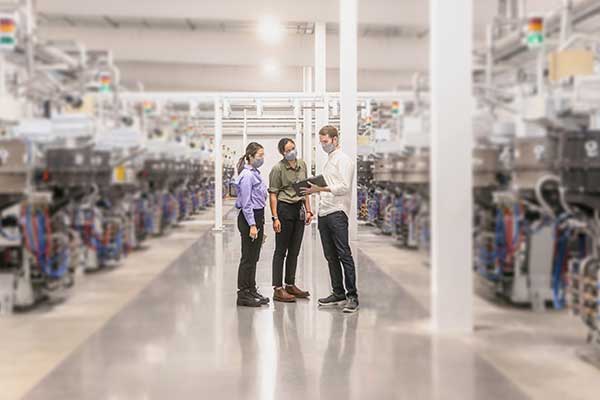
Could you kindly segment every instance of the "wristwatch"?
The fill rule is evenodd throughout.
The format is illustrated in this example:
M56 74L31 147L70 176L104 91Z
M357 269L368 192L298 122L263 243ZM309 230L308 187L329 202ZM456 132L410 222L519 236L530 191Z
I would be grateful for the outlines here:
M272 216L272 220L273 222L279 219L278 217L274 216Z

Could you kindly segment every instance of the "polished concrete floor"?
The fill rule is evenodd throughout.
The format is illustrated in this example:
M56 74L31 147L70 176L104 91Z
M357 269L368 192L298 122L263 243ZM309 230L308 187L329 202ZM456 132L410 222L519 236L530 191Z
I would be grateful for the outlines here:
M292 304L276 304L260 309L240 309L235 306L236 269L239 256L239 235L230 224L223 233L207 233L183 254L113 318L72 353L26 395L25 399L98 399L109 400L218 398L223 399L521 399L528 397L498 369L479 355L469 340L434 337L428 333L426 307L361 252L356 251L359 268L359 286L362 310L356 315L343 315L340 310L319 310L315 298L329 292L328 276L315 227L307 230L298 275L299 284L311 291L313 299ZM269 230L259 266L258 280L265 294L270 294L270 262L273 250L273 235Z

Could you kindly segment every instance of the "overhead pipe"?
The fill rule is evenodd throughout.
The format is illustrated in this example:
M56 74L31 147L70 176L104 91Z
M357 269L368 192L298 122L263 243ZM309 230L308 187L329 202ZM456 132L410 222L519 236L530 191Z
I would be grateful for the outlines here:
M486 56L485 77L486 87L492 87L493 85L494 49L494 35L496 24L494 21L488 25L486 29Z
M78 55L78 66L83 69L87 66L88 57L87 56L87 50L86 46L82 43L78 41L64 40L52 40L47 42L48 45L57 49L60 49L61 46L72 47L74 48Z
M561 46L569 40L567 39L571 36L572 30L572 24L571 15L573 7L572 0L563 0L563 5L561 13L560 42Z
M563 51L569 48L575 44L575 43L580 41L587 42L595 44L600 44L600 38L589 35L581 34L574 34L569 37L565 42L561 42L561 44L559 48L560 51Z
M527 18L527 5L526 0L517 0L517 8L518 18L521 20Z
M59 63L63 63L69 66L70 69L78 69L80 65L77 59L74 58L64 52L59 48L47 45L37 45L35 49L37 53L43 57L47 58L51 60L51 62L56 62L57 59Z

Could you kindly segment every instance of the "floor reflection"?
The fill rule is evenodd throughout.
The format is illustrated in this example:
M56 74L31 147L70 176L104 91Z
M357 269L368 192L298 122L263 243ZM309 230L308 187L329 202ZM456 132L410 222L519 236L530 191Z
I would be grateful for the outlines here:
M360 314L348 316L340 315L336 309L332 311L322 311L330 315L331 319L331 325L327 347L323 360L321 371L320 384L320 398L324 399L337 398L349 399L354 398L352 395L351 374L353 369L357 340L357 328Z
M354 315L343 315L339 309L321 310L316 306L316 297L329 293L329 277L316 229L307 229L297 283L311 292L313 299L292 304L279 303L258 309L237 309L235 302L237 269L240 253L239 235L234 226L227 226L224 232L207 234L104 327L67 359L26 396L27 400L82 399L172 399L182 400L203 398L276 400L349 399L455 399L521 399L525 397L495 369L475 354L469 346L459 341L433 343L427 334L413 328L428 315L403 289L368 260L356 253L360 271L361 311ZM271 262L274 243L271 236L264 247L258 267L258 282L265 294L270 294Z
M289 304L275 303L273 317L276 334L278 365L275 384L276 393L286 396L293 395L293 393L289 393L290 388L301 388L306 387L306 374L304 358L304 352L299 337L298 333L301 327L298 323L297 312L297 304Z

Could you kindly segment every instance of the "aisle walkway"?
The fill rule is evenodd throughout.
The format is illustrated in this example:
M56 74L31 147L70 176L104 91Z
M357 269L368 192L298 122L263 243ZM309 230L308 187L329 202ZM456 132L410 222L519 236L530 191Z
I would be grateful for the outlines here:
M459 340L431 338L424 328L427 316L424 308L365 257L358 253L362 309L359 314L347 316L336 310L317 310L316 297L328 293L328 276L315 228L307 230L303 252L300 262L299 284L310 290L314 299L294 304L277 304L261 309L240 309L235 306L235 281L239 249L239 235L230 224L222 234L208 233L179 258L177 262L154 281L132 302L61 364L27 395L25 399L100 399L104 400L189 399L211 398L226 399L411 399L519 399L527 398L499 372L473 352L469 345ZM270 295L270 261L273 250L273 235L269 230L259 269L259 282L264 293Z

